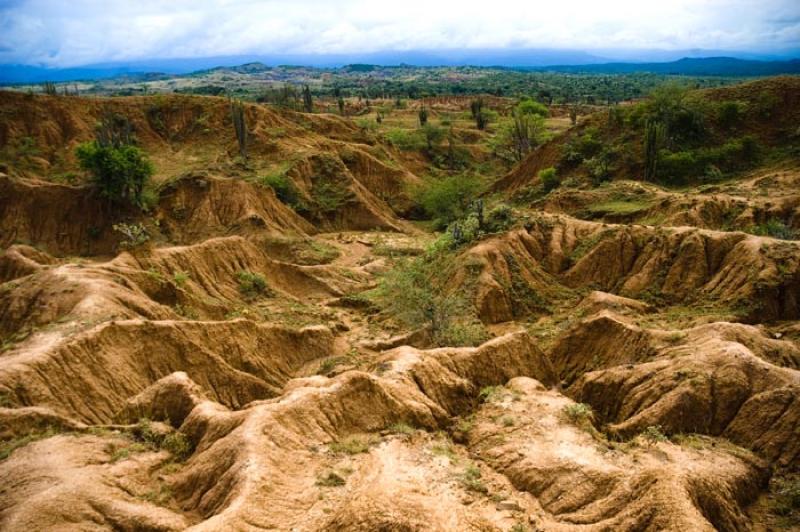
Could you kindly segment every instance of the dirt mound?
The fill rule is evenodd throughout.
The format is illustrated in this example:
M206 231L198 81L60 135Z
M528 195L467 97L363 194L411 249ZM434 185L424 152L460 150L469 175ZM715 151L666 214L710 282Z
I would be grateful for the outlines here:
M158 208L154 214L159 223L160 230L170 241L181 244L194 243L206 238L231 234L266 233L278 234L293 233L300 235L315 233L313 226L276 198L272 189L245 181L217 178L202 174L185 175L161 188Z
M200 176L187 176L169 184L164 189L158 206L152 214L157 225L150 224L150 216L140 212L112 207L91 188L62 185L32 180L19 180L0 175L0 194L8 199L0 204L0 246L22 243L35 246L55 255L108 255L116 251L122 236L113 230L113 223L147 223L152 239L184 244L196 242L209 237L234 234L314 233L314 228L277 199L271 189L242 181Z
M739 324L716 323L698 327L682 333L667 333L642 330L603 314L585 319L549 355L560 374L573 383L566 393L579 401L589 403L610 432L630 437L658 425L668 434L697 433L725 437L784 467L796 462L800 449L792 436L800 422L800 411L797 407L800 390L800 350L790 342L765 338L758 328ZM595 345L618 345L620 350L614 352L594 350ZM574 380L580 370L588 371Z
M187 322L130 320L105 323L40 352L30 350L5 354L0 372L0 388L11 404L22 406L46 406L65 416L94 423L106 423L114 419L128 400L162 377L177 371L185 371L212 398L231 407L239 407L255 399L275 396L296 368L308 361L333 354L333 336L328 329L316 327L297 331L277 326L258 325L246 320L223 322Z
M59 529L67 528L132 530L137 529L160 530L183 530L193 522L176 512L150 502L164 497L167 492L151 486L150 471L156 469L168 459L168 453L140 452L125 460L111 460L115 449L129 449L132 443L124 437L88 435L84 436L61 435L34 443L17 451L1 465L4 486L0 493L0 525L4 530Z
M742 451L726 451L723 447L699 451L667 443L640 444L616 449L595 434L587 419L570 421L569 412L576 411L575 403L555 392L549 391L532 379L518 378L509 382L507 391L496 395L480 409L469 437L469 449L510 478L514 486L533 495L546 513L541 526L545 529L652 530L741 530L750 527L742 508L754 499L759 488L765 484L768 473L764 463Z
M0 197L4 198L0 205L0 246L6 247L16 242L40 247L53 254L93 255L110 253L119 241L112 228L114 216L107 203L92 189L85 187L76 187L31 180L19 180L0 174Z
M198 245L155 249L133 254L125 252L110 261L102 263L83 262L54 265L49 257L40 253L34 256L45 264L26 259L38 268L35 272L2 285L3 296L0 300L0 333L9 335L25 331L29 333L48 325L50 330L64 329L70 332L84 328L93 324L114 319L142 318L156 320L178 319L182 316L209 319L222 319L241 306L252 303L252 296L242 290L242 274L257 275L264 281L262 297L280 297L295 300L318 300L341 296L359 287L362 280L355 271L346 276L335 266L301 266L270 259L268 247L239 237L208 239ZM16 245L12 250L12 256L20 251Z
M628 297L647 297L669 303L694 301L702 297L738 310L745 320L762 321L778 319L796 319L800 314L797 297L800 280L799 248L797 243L733 233L706 231L688 228L653 228L641 226L619 226L582 222L560 216L541 216L530 221L528 229L521 229L482 241L463 255L460 279L469 278L471 270L477 269L476 305L482 320L491 323L509 320L515 316L514 307L524 303L528 308L545 307L566 289L592 287Z

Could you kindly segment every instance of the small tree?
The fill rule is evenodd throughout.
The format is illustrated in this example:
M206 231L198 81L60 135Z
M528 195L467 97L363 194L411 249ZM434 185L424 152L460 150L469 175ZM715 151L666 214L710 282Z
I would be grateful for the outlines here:
M240 154L245 161L247 160L247 136L246 121L243 102L231 100L231 109L232 119L238 144L239 148Z
M303 90L303 103L305 112L309 113L313 113L313 103L311 91L309 85L305 84Z
M117 203L127 202L143 208L142 195L146 183L153 173L153 167L144 154L137 147L130 145L116 146L103 146L97 140L79 145L76 154L82 168L90 172L95 185L99 188L102 195L112 202Z
M339 110L340 115L344 116L345 114L345 103L344 99L340 96L339 95L337 102Z
M550 167L540 171L538 175L541 181L543 188L546 193L551 191L560 186L560 180L557 176L556 169L552 167Z

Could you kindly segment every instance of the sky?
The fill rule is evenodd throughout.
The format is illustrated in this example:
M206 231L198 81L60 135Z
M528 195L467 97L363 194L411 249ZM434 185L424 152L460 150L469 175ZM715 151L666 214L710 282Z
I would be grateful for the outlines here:
M331 54L413 50L558 48L579 50L636 49L680 50L695 48L780 53L800 49L800 0L427 0L403 0L396 2L369 0L324 1L320 0L0 0L0 64L25 64L54 67L67 67L98 63L163 58L184 58L252 54Z

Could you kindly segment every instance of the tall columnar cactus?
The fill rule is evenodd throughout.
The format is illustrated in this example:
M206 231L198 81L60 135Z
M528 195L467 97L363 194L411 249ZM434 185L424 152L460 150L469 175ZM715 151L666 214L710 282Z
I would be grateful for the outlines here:
M666 130L664 124L658 121L653 120L649 120L645 126L644 142L645 162L645 170L644 177L646 181L651 181L655 179L657 174L657 169L658 153L666 135Z
M245 161L247 160L247 132L243 102L231 100L231 113L234 127L239 147L240 154Z
M313 103L311 91L309 86L305 85L303 89L303 100L304 108L305 112L309 113L313 112Z

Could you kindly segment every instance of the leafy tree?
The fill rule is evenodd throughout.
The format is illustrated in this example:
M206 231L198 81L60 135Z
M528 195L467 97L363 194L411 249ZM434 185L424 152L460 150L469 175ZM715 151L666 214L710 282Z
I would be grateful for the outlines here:
M546 117L550 114L548 108L544 105L532 99L523 99L516 107L516 111L521 115L537 115L542 117Z
M344 116L345 114L345 102L344 100L340 95L337 100L337 102L339 110L340 115Z
M432 124L426 124L422 127L422 131L426 141L426 145L429 152L433 151L434 147L438 145L444 137L445 133L443 129Z
M82 168L91 173L94 183L99 189L102 195L115 203L129 203L143 208L142 195L145 186L153 172L153 166L140 149L132 145L112 146L103 146L96 140L79 145L76 154Z
M511 121L501 126L491 144L496 155L511 162L519 162L531 151L542 143L546 139L544 120L539 114L522 114L515 110Z

